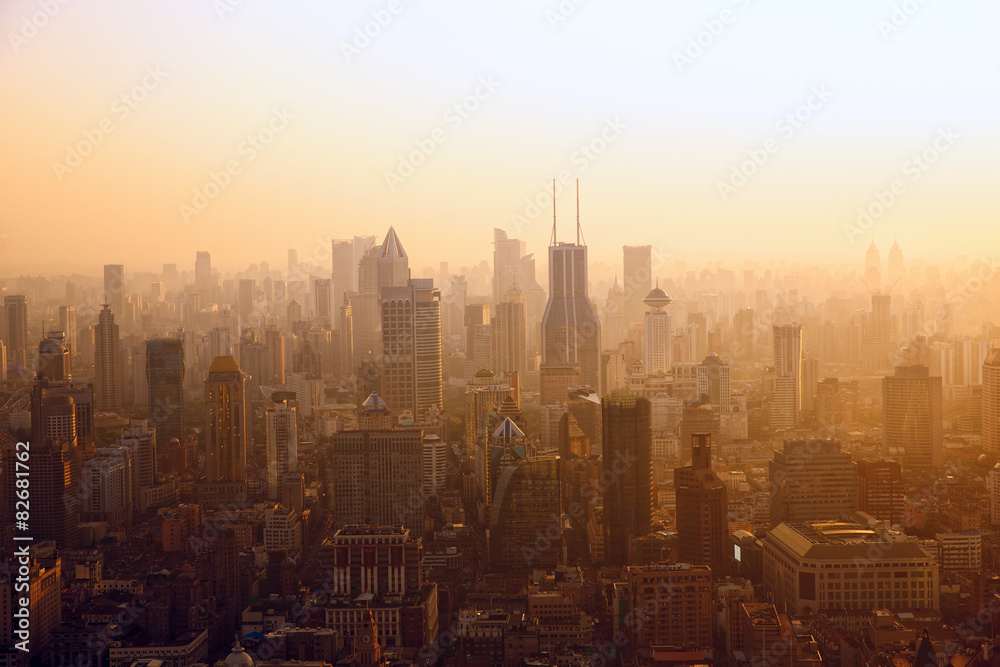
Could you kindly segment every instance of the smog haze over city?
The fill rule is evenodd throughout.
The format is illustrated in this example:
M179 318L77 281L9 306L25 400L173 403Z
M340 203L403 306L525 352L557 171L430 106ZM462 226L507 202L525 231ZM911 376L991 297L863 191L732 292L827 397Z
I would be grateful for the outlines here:
M712 667L1000 667L993 629L1000 607L1000 253L996 156L1000 150L1000 4L986 0L698 1L516 0L509 2L178 0L167 3L6 0L0 6L0 147L0 667L296 667L402 665Z

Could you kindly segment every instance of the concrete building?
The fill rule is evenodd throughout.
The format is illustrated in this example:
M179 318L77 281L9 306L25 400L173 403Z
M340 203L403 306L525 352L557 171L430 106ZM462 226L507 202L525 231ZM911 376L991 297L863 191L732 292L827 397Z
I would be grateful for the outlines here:
M842 450L839 440L786 440L782 451L775 451L769 464L770 520L772 527L784 522L820 521L833 520L853 514L857 510L858 496L858 478L857 465L852 461L849 453Z

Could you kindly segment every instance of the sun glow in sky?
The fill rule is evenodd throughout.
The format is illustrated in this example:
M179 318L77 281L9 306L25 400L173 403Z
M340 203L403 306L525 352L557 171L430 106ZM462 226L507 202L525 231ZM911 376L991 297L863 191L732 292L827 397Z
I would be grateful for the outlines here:
M1000 99L1000 51L995 44L1000 10L992 0L848 0L821 4L799 0L470 2L198 0L127 1L8 0L1 4L0 127L0 252L8 275L64 269L96 273L104 263L123 262L132 270L158 269L164 261L192 265L195 250L209 250L216 265L234 270L265 259L281 267L288 247L306 256L328 240L396 228L415 266L476 264L491 253L492 227L505 228L541 257L550 233L550 179L564 179L558 198L565 236L573 229L572 179L580 178L583 227L593 260L619 264L622 244L649 243L676 257L696 259L788 258L860 261L870 237L887 249L895 235L909 257L936 259L996 246Z

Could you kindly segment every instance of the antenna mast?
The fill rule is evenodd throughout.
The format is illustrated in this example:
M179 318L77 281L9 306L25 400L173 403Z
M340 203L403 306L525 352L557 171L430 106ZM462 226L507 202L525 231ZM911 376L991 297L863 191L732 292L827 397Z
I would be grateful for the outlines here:
M557 234L556 225L556 217L555 178L553 178L553 193L552 197L553 213L553 224L552 231L550 239L550 246L554 246L556 243Z
M579 180L577 177L576 182L576 217L577 245L585 245L585 240L583 240L582 229L580 222L579 201Z

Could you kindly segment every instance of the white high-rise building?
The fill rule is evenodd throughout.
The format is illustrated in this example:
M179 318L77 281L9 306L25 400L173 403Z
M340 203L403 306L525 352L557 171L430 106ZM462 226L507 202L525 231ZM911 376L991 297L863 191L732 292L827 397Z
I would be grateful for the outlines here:
M644 325L645 351L644 358L646 374L669 373L671 368L671 323L670 316L664 308L673 301L664 291L657 286L652 289L643 300L643 303L651 309L645 314Z
M436 494L444 485L447 468L447 445L441 438L433 434L426 434L423 439L422 448L423 498L428 498Z
M775 382L770 415L770 427L775 430L785 430L795 428L801 407L801 395L802 325L795 324L780 326L773 326L773 351Z
M432 406L443 406L442 372L441 291L434 287L432 279L411 279L405 287L394 286L382 288L381 325L384 376L382 394L392 411L410 410L415 420L421 421Z
M297 430L296 407L289 405L290 393L282 392L272 396L273 404L266 410L267 434L267 478L269 499L278 500L281 481L286 473L297 471Z
M997 454L1000 450L1000 348L989 349L982 367L982 402L981 417L982 421L981 444L983 452Z

